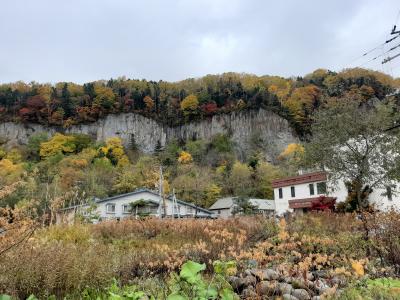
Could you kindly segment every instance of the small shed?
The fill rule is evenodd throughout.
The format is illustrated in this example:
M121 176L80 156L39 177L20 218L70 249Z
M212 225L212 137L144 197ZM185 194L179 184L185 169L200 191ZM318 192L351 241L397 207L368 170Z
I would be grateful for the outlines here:
M240 197L226 197L217 200L209 209L211 211L219 218L227 218L231 217L234 213L235 209L237 206L236 201ZM255 213L260 214L264 216L270 216L275 214L275 201L273 200L266 199L250 198L249 201L252 205L256 207Z

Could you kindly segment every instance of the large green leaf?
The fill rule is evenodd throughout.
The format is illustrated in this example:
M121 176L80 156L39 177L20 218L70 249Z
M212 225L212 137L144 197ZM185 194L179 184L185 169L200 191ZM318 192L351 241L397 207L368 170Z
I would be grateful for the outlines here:
M205 264L201 264L191 261L186 261L188 262L184 263L181 269L180 273L180 277L190 283L194 283L199 280L199 275L198 273L204 270L205 270L206 266Z
M233 300L238 299L237 295L231 290L226 288L224 289L220 292L220 299L223 300Z
M214 271L217 275L218 274L225 276L230 275L234 275L236 272L236 262L234 261L230 261L224 262L217 260L213 262Z
M108 299L111 300L122 300L123 298L123 297L119 295L112 292L109 292L109 296Z
M0 296L0 300L11 300L12 298L8 295L3 294L1 295Z
M124 296L125 299L128 300L138 300L144 298L146 296L144 292L140 291L136 291L136 292L125 293Z
M167 299L168 300L190 300L186 297L178 294L172 294L168 296Z

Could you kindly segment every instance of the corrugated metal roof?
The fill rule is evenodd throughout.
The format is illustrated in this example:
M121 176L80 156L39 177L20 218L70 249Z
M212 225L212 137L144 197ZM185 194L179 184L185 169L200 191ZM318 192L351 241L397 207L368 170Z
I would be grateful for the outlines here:
M219 199L208 209L212 210L225 209L231 208L236 205L235 204L235 200L239 197L227 197ZM249 201L252 205L257 206L258 209L263 210L274 210L275 208L275 204L274 200L264 199L250 198Z
M225 197L227 198L222 198L217 200L210 208L209 206L209 210L225 209L230 208L234 205L233 198L234 197Z
M263 210L275 210L275 202L274 200L264 199L250 198L249 201L252 205L257 206L258 209Z

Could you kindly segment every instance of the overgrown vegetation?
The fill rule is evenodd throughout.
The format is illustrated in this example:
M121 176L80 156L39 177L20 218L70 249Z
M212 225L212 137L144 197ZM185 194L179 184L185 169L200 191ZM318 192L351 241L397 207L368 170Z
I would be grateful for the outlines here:
M86 224L76 224L72 226L54 226L38 229L27 241L0 255L0 292L24 299L33 294L40 299L53 295L58 298L111 299L111 293L129 299L135 295L146 295L155 299L215 299L234 299L232 292L240 294L241 290L230 285L227 277L251 268L274 268L285 278L307 278L308 274L325 274L327 282L341 282L334 290L346 288L339 296L330 289L331 299L358 299L356 294L374 299L374 295L380 295L381 299L396 299L384 295L398 295L394 292L399 282L388 279L375 279L398 275L400 237L396 227L400 218L396 212L371 215L369 221L372 230L381 230L371 235L371 239L367 243L363 238L363 225L353 214L318 213L292 218L277 225L275 221L252 217L244 217L227 220L164 220L153 219L137 220L126 220L119 222L104 222L96 225ZM9 230L4 236L15 237L19 234ZM7 240L2 238L1 247L5 246ZM209 298L202 296L209 292ZM203 269L204 276L198 275ZM379 290L379 285L387 286ZM172 294L178 298L168 298ZM299 287L305 283L298 282Z

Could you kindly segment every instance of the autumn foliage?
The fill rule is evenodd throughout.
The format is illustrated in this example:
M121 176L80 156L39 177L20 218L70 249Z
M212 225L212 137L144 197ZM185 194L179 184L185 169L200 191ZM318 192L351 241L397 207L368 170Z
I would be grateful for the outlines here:
M80 85L73 83L61 82L54 85L33 83L27 84L20 82L0 85L0 120L32 122L68 127L74 124L95 121L109 113L130 112L140 113L169 125L176 125L196 119L220 113L263 108L269 109L288 119L300 134L308 133L312 112L333 97L342 97L347 94L366 100L373 98L382 99L398 86L398 82L389 76L379 72L356 68L337 73L327 70L319 69L303 77L293 78L284 78L276 76L257 76L249 74L227 73L219 75L209 75L196 79L189 79L174 83L161 81L157 82L122 78L91 82Z

